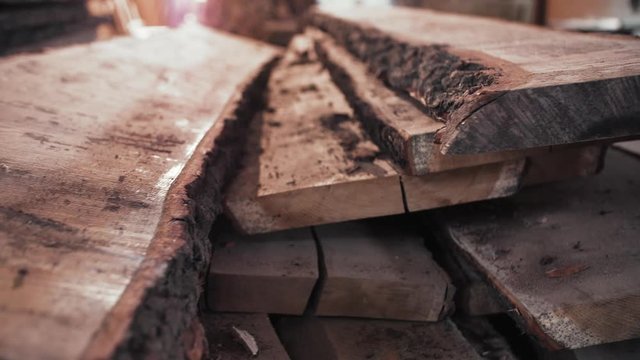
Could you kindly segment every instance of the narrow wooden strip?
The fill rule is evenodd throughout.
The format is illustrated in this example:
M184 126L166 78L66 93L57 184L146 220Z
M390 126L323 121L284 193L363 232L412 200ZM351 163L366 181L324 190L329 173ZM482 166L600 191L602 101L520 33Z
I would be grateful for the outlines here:
M406 176L402 177L408 211L417 211L442 207L471 202L508 196L516 193L520 186L525 166L525 159L490 164L453 170L421 176Z
M577 348L629 339L640 336L640 287L638 254L635 250L640 229L640 215L637 204L640 199L637 183L640 172L640 160L615 151L610 151L604 171L599 176L577 181L530 188L509 199L441 211L438 218L458 252L467 258L516 310L510 312L528 331L549 348Z
M316 231L323 256L326 275L320 295L316 315L323 316L363 317L385 319L424 321L436 321L442 319L449 311L454 290L446 273L437 265L424 245L424 239L407 229L407 224L400 219L376 219L374 220L319 226Z
M226 312L250 312L301 315L305 309L318 278L318 267L315 243L309 228L251 236L241 236L229 230L214 235L214 253L208 280L207 299L209 308L215 311Z

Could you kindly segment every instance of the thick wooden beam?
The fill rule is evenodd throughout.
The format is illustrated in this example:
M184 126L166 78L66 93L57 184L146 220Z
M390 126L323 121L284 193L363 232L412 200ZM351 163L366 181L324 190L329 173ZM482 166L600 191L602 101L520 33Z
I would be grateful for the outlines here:
M350 8L342 6L317 11L311 19L311 24L330 34L336 41L367 66L370 72L396 92L414 99L429 116L446 124L436 136L442 152L448 154L469 154L531 148L621 137L640 134L640 102L640 44L635 39L562 32L496 20L440 13L426 10L398 8Z
M248 236L238 235L230 230L214 235L214 252L208 279L207 300L210 310L225 312L245 312L302 315L306 307L319 275L316 247L310 228L306 228L260 235Z
M572 182L567 182L529 188L508 199L439 211L437 219L454 249L468 260L514 310L509 312L532 335L549 349L576 348L626 340L640 336L640 286L637 244L640 227L640 215L638 211L640 163L637 158L615 151L610 151L604 171L599 176Z
M408 224L401 219L378 218L374 220L319 226L316 230L326 273L323 281L315 314L319 316L335 316L422 321L437 321L443 319L451 309L454 290L446 273L437 265L424 245L424 239L407 229Z
M184 357L189 351L181 335L193 328L201 281L211 253L207 236L214 217L220 212L220 191L242 146L242 133L260 98L267 73L262 70L278 52L273 48L195 27L161 33L144 40L124 39L30 55L3 58L0 62L0 144L0 278L0 357L66 359L124 357Z

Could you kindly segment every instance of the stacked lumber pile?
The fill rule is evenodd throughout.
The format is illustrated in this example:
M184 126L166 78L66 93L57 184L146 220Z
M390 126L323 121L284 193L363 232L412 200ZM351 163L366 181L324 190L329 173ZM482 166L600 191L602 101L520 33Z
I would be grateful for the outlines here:
M638 271L633 241L640 231L634 204L639 161L605 149L610 142L640 135L640 60L640 43L630 39L563 33L500 22L407 9L315 11L304 34L295 38L270 78L264 109L251 122L242 168L225 193L225 205L229 222L211 233L214 250L205 296L208 309L210 350L216 356L298 359L385 359L390 358L517 359L523 354L492 322L509 314L531 339L532 356L551 359L633 358L639 351L637 288L632 276ZM549 185L545 183L596 174L606 161L612 164L598 177ZM418 216L387 216L438 208Z
M283 56L269 46L195 27L160 32L143 41L127 38L92 45L5 58L0 61L0 144L0 324L0 358L200 358L208 352L213 358L300 359L363 359L449 358L454 359L517 358L507 339L488 322L486 315L508 314L548 357L569 355L581 359L636 351L638 332L637 233L638 159L614 150L605 156L609 165L601 176L550 185L544 183L595 174L602 167L608 142L640 136L640 43L634 40L555 32L531 27L417 10L356 10L316 11L306 32L295 39ZM210 227L223 210L229 220ZM429 209L418 218L406 214ZM625 151L634 152L634 144L624 144Z

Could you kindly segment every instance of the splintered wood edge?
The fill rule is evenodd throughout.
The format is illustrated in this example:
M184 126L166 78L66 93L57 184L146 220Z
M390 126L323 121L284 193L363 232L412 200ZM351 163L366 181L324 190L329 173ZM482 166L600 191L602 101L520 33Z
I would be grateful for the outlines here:
M239 86L214 123L197 146L193 154L171 186L167 194L158 226L143 261L116 304L111 310L81 356L88 359L111 358L136 334L130 334L130 329L136 326L136 322L145 321L137 316L139 310L145 306L145 301L157 294L153 294L154 290L169 286L167 278L177 271L186 271L173 268L179 266L187 267L187 276L200 277L204 276L210 253L210 245L208 241L208 230L216 216L221 212L220 206L203 203L207 202L216 203L215 197L219 195L221 186L229 175L229 165L217 166L215 176L210 170L221 163L233 161L220 147L226 131L239 131L231 128L238 125L238 121L249 121L245 119L236 119L238 110L247 105L244 101L256 100L246 98L247 92L254 91L266 83L270 70L278 59L278 53L274 51L272 58L264 63L261 69L256 70ZM195 286L191 295L194 309L202 289ZM193 319L197 316L195 312L187 315L189 325L193 325ZM199 190L205 198L198 200L194 195ZM193 259L200 257L200 264ZM191 267L184 265L194 263ZM182 331L188 330L183 326Z

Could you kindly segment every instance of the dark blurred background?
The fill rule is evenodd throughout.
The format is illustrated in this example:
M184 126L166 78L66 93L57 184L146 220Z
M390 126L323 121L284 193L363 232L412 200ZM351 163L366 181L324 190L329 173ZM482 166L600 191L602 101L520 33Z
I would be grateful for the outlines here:
M143 37L154 31L167 27L175 27L187 21L198 21L212 27L284 46L290 38L300 27L300 20L307 9L315 4L313 0L0 0L0 53L9 53L21 51L36 51L42 48L111 38L118 35L129 35ZM362 6L386 6L397 5L428 8L443 11L491 17L581 31L599 31L637 34L640 27L640 0L318 0L320 6L354 4Z

